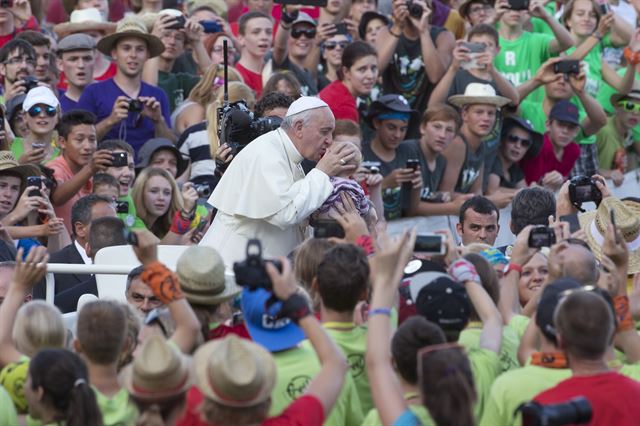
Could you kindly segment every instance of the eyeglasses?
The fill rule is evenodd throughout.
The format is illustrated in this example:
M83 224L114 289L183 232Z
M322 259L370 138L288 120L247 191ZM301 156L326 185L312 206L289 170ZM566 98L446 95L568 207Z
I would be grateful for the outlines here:
M528 148L532 143L531 139L521 138L513 134L509 134L508 136L507 134L506 140L510 143L520 143L523 147Z
M342 50L344 50L349 44L350 43L346 41L342 41L340 42L327 42L323 44L323 47L327 50L333 50L337 47L338 47Z
M482 4L484 5L480 5L474 6L469 8L469 12L468 10L469 15L474 15L483 12L487 12L493 9L493 8L494 7L489 4Z
M317 32L315 28L308 28L304 29L300 28L293 28L291 31L290 35L295 39L299 39L303 34L306 38L311 39L315 38Z
M14 65L25 63L28 65L35 66L36 62L34 59L27 56L23 56L19 57L16 57L10 58L5 61L5 64Z
M626 100L618 101L618 105L624 108L625 111L629 112L633 112L640 113L640 104L630 101Z
M213 52L218 53L223 53L224 49L224 46L214 46L212 49ZM228 44L227 49L228 54L234 54L236 53L236 49L233 47L229 45Z
M32 107L28 110L28 114L32 117L36 117L38 116L44 111L46 115L50 117L54 117L57 113L57 108L51 106L47 106L43 107L39 105L37 105Z

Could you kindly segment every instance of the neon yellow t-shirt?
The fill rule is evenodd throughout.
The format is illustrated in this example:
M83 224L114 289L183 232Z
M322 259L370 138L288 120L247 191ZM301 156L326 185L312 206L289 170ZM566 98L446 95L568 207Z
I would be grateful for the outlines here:
M529 323L530 319L529 317L519 314L517 314L512 316L511 320L509 321L508 326L513 330L514 330L519 340L521 340Z
M24 384L28 374L30 358L23 354L18 361L7 364L0 371L0 383L5 389L9 395L19 414L27 413L28 405L24 392Z
M504 373L495 380L486 403L480 426L496 426L521 425L520 416L514 418L514 412L520 404L533 398L541 392L554 386L572 375L570 369L547 368L539 366L529 365L522 368Z
M500 352L501 371L504 372L521 367L520 366L517 357L517 353L519 345L519 339L517 334L513 329L508 326L503 328L501 349ZM459 338L458 343L459 343L468 349L471 348L479 348L482 329L481 330L482 323L477 326L470 326L461 332Z
M129 399L129 395L125 388L121 388L113 397L109 398L103 394L95 387L92 387L96 395L97 404L102 414L104 426L125 426L134 425L138 416L138 412L136 407Z
M13 402L11 398L5 389L0 385L0 424L5 425L17 425L18 421L16 409Z
M308 343L291 349L272 354L277 367L277 380L271 395L272 401L268 417L278 416L292 402L304 394L308 385L319 372L321 367L315 353ZM333 408L324 423L325 426L360 425L363 419L363 415L357 392L351 375L347 375L341 392Z
M350 374L353 379L361 404L362 412L365 413L372 409L374 405L372 399L368 377L365 362L365 358L367 346L367 328L362 326L357 326L353 323L349 323L331 322L322 324L334 341L340 348L347 359L350 367Z
M25 152L23 143L24 139L19 137L15 137L11 145L10 149L14 156L17 161L24 153ZM53 149L50 157L45 159L41 164L45 164L52 160L56 158L61 154L60 149L56 145L54 140L52 141Z
M501 373L501 366L500 359L497 353L489 350L478 348L468 348L467 353L470 363L477 395L477 402L474 408L474 415L477 423L481 419L488 396L492 385L495 380Z

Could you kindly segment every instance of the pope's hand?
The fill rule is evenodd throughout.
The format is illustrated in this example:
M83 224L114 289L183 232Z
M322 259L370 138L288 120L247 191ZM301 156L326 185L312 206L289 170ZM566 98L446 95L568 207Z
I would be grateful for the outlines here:
M316 168L322 171L329 176L339 176L348 173L356 172L357 166L349 163L355 156L357 148L351 144L341 144L339 145L335 145L329 148L317 164Z

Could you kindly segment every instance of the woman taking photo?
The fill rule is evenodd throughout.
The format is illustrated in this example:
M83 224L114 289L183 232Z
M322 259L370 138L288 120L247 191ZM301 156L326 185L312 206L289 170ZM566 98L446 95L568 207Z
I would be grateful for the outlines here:
M98 407L95 394L89 383L88 371L86 366L78 355L64 349L43 349L30 362L28 375L24 387L24 393L29 405L29 414L35 419L40 420L41 424L50 425L82 426L87 425L101 426L103 422L102 415Z
M336 120L349 120L359 123L361 118L357 106L357 97L369 95L376 82L378 75L377 51L370 45L364 42L358 41L346 47L342 56L342 66L338 75L339 79L331 83L319 93L319 97L328 104L334 115Z
M198 225L201 219L196 213L198 194L190 182L185 183L181 194L174 178L165 170L157 168L145 168L139 175L134 184L132 195L138 216L152 233L161 240L162 244L187 244L193 235L192 228Z

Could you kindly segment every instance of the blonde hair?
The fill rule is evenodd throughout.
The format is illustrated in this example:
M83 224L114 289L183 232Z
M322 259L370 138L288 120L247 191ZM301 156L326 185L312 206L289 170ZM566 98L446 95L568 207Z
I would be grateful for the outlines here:
M120 370L133 361L133 355L138 345L139 340L138 339L142 326L142 319L137 311L129 304L122 304L126 317L126 333L124 346L120 354L118 365L118 372Z
M66 337L66 330L64 326L62 315L58 308L43 301L37 300L26 303L21 306L17 313L12 332L12 337L18 350L31 358L40 350L46 348L64 348Z
M223 86L218 86L214 87L214 82L216 78L220 79L224 79L224 67L220 65L211 65L198 83L191 91L188 98L189 100L197 103L205 109L210 103L214 102L223 91ZM233 81L243 82L242 77L236 69L232 67L228 67L228 82L235 82Z
M212 103L207 106L206 117L208 122L207 133L210 143L211 157L215 158L216 152L220 145L217 132L218 132L218 123L217 110L223 103L223 93L222 91L218 93L218 98ZM242 100L245 100L249 109L253 111L256 102L255 95L252 89L243 83L238 81L228 83L229 97L229 101L230 103Z
M158 238L162 238L171 229L172 220L174 215L183 208L183 202L181 193L173 176L165 170L153 167L146 167L137 177L132 190L132 198L137 212L137 216L143 221L149 230L155 234ZM171 199L169 208L165 214L151 223L151 216L144 202L144 191L148 180L154 176L158 176L162 177L168 181L172 189Z

